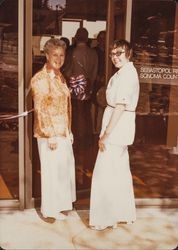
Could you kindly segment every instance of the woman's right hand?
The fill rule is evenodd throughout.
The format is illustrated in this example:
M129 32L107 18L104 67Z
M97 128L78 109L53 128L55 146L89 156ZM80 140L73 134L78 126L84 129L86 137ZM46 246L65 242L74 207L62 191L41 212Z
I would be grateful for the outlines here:
M72 145L74 141L74 137L71 131L69 135Z
M57 142L57 141L56 137L51 137L53 138L48 138L48 147L52 150L56 150L58 145Z

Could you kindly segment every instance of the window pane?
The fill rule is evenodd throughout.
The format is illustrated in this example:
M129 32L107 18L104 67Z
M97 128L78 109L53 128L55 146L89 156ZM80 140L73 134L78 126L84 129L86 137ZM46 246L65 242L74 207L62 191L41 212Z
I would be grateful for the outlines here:
M137 128L135 141L134 145L130 148L131 152L131 162L136 194L137 197L148 198L172 198L178 197L178 184L177 180L178 176L177 172L178 160L178 81L178 31L176 25L178 21L178 9L176 5L176 1L164 0L154 0L147 1L137 0L133 0L132 25L131 40L134 47L134 62L138 70L140 81L141 92L137 112Z
M0 3L0 199L17 199L19 195L19 181L18 177L19 173L18 166L18 119L13 119L5 120L4 118L10 117L18 113L18 1L16 0L2 0Z

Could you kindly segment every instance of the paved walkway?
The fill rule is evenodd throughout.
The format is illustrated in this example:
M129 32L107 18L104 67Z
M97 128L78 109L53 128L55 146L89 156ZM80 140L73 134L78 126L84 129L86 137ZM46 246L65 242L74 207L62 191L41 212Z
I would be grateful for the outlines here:
M52 219L44 219L41 217L39 212L33 209L22 211L0 211L0 246L5 249L20 250L20 249L27 250L36 249L51 250L51 249L58 250L86 250L84 249L93 250L174 250L178 245L178 211L175 209L161 209L141 208L137 210L137 221L132 225L119 224L117 229L107 229L103 231L95 231L88 228L88 211L84 210L78 211L72 211L66 221L56 221Z

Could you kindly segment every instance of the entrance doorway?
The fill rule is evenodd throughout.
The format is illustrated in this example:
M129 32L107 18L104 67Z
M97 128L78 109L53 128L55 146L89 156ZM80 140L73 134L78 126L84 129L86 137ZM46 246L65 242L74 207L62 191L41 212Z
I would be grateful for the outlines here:
M43 46L46 40L47 40L51 37L56 37L60 39L62 37L68 38L71 46L73 45L75 33L79 27L83 27L87 29L89 34L89 46L94 48L97 44L97 36L100 31L106 31L107 17L107 0L99 1L73 1L67 0L65 1L41 1L40 4L33 0L33 34L32 38L33 58L33 70L32 74L35 74L44 64L45 60L45 56L43 52ZM88 200L90 192L91 180L92 173L97 152L97 146L98 134L93 131L92 138L92 142L90 146L87 150L87 166L76 165L76 174L77 196L77 200L76 205L81 207L88 206ZM32 139L33 143L32 147L33 183L33 188L32 195L36 200L40 199L41 193L40 182L41 176L40 169L40 165L37 146L36 139ZM78 156L74 149L75 158L79 157Z

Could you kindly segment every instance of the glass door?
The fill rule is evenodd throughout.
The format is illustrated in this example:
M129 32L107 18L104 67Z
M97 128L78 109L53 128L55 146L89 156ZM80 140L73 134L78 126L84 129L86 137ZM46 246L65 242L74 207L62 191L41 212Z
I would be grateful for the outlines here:
M73 39L78 28L81 27L85 27L89 33L89 41L88 46L95 47L97 43L97 36L99 32L106 29L107 0L99 1L92 0L92 1L71 0L39 1L34 0L33 3L33 33L32 38L33 60L33 70L32 75L36 73L43 65L45 61L45 56L43 52L43 46L46 40L52 37L58 37L59 39L62 37L68 38L70 45L73 45ZM79 206L88 204L88 199L90 191L91 177L96 156L97 150L97 142L98 134L92 134L92 144L88 150L87 154L86 165L84 166L80 166L76 164L76 173L77 191ZM40 185L40 166L36 141L36 139L33 139L32 153L33 155L32 159L33 171L33 196L36 200L40 199L41 194ZM77 156L74 149L75 157Z
M24 174L23 149L23 118L18 117L19 113L23 112L23 64L22 53L24 52L19 53L19 45L23 51L22 39L21 39L23 27L22 19L23 17L23 11L22 2L15 0L14 1L8 0L2 0L0 3L0 206L24 207L24 182L22 182Z

